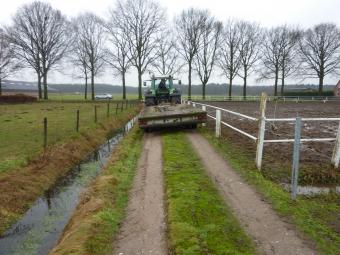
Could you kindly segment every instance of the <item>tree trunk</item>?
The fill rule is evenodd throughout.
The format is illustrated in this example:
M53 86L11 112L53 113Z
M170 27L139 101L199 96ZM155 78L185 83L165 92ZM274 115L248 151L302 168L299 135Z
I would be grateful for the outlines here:
M138 69L138 90L139 100L142 100L142 73L141 69Z
M247 91L246 92L247 88L247 70L248 69L244 68L244 75L243 82L244 80L243 89L243 95L244 99L246 99Z
M202 83L202 99L205 100L206 94L206 83Z
M94 83L94 73L95 72L91 71L91 100L95 100L95 96Z
M44 71L43 78L44 95L44 100L47 100L48 99L48 95L47 80L47 71Z
M88 78L86 74L85 79L85 101L87 99L87 95L88 85Z
M125 72L123 72L122 75L122 79L123 93L123 98L125 101L126 97L126 85L125 76Z
M278 88L277 89L278 85L278 74L276 71L275 75L274 90L274 96L277 96L277 92Z
M319 80L319 93L318 91L319 96L322 96L323 90L324 76L325 75L320 75Z
M284 96L284 91L285 81L284 72L282 76L281 91L281 96Z
M40 73L37 73L38 79L38 95L39 99L42 99L42 92L41 81L41 77Z
M233 81L232 76L230 76L229 81L229 92L228 96L229 94L229 98L231 101L232 91L232 85Z
M0 77L0 97L2 94L2 79Z
M190 60L189 65L188 80L188 100L191 100L191 80L192 64Z

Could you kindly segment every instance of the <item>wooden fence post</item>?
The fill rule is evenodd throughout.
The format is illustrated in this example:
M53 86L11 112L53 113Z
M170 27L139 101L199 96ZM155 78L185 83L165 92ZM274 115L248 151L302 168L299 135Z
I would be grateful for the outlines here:
M291 186L291 197L294 201L296 199L297 193L298 181L299 169L300 149L301 129L301 117L297 117L296 119L295 128L295 138L294 143L293 162L292 167Z
M204 105L202 105L202 110L205 111L206 111L206 106ZM205 127L206 125L206 123L202 123L202 126Z
M109 117L110 105L110 103L107 103L107 117Z
M215 135L216 137L220 137L221 135L221 110L217 109L216 112L216 120Z
M267 99L267 95L266 93L262 93L261 98L260 108L259 127L257 141L256 160L256 165L258 170L261 170L262 165L263 151L264 144L265 130L266 121L265 117L266 105Z
M45 117L43 122L44 126L44 135L43 133L44 137L44 149L48 148L47 147L47 124L48 126L47 118Z
M337 131L337 136L333 152L332 161L332 163L336 169L337 168L339 167L340 159L340 123L339 121L338 133Z
M126 100L125 103L126 103L125 107L127 110L128 106L128 100Z
M79 132L79 121L80 113L78 108L76 116L76 132Z
M122 100L121 105L121 113L123 111L124 107L124 102Z
M117 116L119 105L119 103L117 101L116 106L116 114Z
M94 118L95 116L94 120L96 124L97 122L97 105L95 105L94 108L94 114L95 115Z

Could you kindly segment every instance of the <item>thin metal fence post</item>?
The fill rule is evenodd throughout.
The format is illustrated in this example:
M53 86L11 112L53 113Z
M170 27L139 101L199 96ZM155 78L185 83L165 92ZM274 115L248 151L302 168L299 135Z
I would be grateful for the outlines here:
M262 93L261 98L260 108L259 127L257 141L256 160L256 165L258 170L261 170L262 166L263 150L264 145L265 129L266 122L265 115L267 98L267 94L266 93Z
M221 110L217 109L216 112L216 126L215 135L216 137L220 137L221 135Z
M97 123L97 105L95 105L94 108L94 116L95 114L94 119L95 123Z
M78 108L76 116L76 132L79 132L79 122L80 112Z
M340 121L339 124L336 140L333 152L332 161L332 163L336 169L337 168L339 167L340 159Z
M119 103L117 101L116 106L116 115L118 113Z
M121 104L121 113L124 109L124 101L122 101Z
M126 100L125 103L125 107L127 110L128 106L128 100Z
M110 107L110 103L107 103L107 117L109 117Z
M297 193L298 181L299 169L300 149L301 129L301 117L297 117L296 119L295 126L295 139L294 144L293 161L292 168L291 187L291 197L294 201L296 199Z
M47 147L47 128L48 122L46 116L43 121L44 127L44 149L48 148Z
M206 106L204 105L202 105L202 110L205 111L206 111ZM205 127L206 125L206 123L202 123L202 126Z

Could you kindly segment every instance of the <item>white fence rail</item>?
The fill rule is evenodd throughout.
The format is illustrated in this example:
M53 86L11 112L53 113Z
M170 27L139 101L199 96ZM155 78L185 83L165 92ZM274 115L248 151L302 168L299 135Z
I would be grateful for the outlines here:
M256 156L256 165L259 170L261 170L262 164L264 143L294 143L291 186L291 195L292 199L296 199L298 180L299 166L300 144L306 142L330 142L335 141L331 162L335 168L339 168L340 160L340 118L303 118L299 117L295 118L266 118L265 113L266 109L267 95L263 93L261 98L260 109L260 114L259 118L253 117L233 111L207 104L200 103L196 101L186 101L194 107L201 106L204 111L208 108L215 109L215 118L213 115L207 114L207 116L215 120L215 133L216 137L221 137L221 124L249 138L257 143ZM301 123L317 121L330 122L339 121L337 136L329 138L301 138ZM265 128L267 122L295 122L294 139L265 139ZM252 121L258 122L258 136L256 137L222 120L222 112L224 112Z
M340 97L334 96L268 96L267 99L269 101L275 101L294 102L298 103L301 102L309 102L320 101L324 103L329 102L336 101L340 101ZM206 96L204 100L201 96L191 96L190 102L191 101L196 101L194 102L201 101L259 101L261 100L261 96L245 96L247 97L239 96L234 96L230 97L226 96Z

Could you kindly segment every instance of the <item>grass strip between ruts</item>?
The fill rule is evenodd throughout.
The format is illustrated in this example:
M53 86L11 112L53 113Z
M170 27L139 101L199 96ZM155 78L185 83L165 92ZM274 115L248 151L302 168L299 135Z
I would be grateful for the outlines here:
M218 139L214 137L214 134L206 129L201 129L201 134L206 137L218 152L226 159L233 169L243 177L249 184L253 185L256 189L266 200L272 204L273 209L277 211L279 215L286 217L303 233L315 242L318 250L323 254L331 255L339 254L340 248L340 236L338 231L339 227L338 222L337 224L340 211L339 194L334 194L322 195L315 197L307 197L299 196L295 202L290 198L290 194L279 185L267 179L257 170L253 159L243 151L241 147L236 147L227 140L223 138Z
M252 254L256 253L253 243L243 230L231 211L219 195L218 191L205 172L202 163L187 139L183 133L166 133L163 139L163 155L168 217L169 245L173 253L178 254Z

